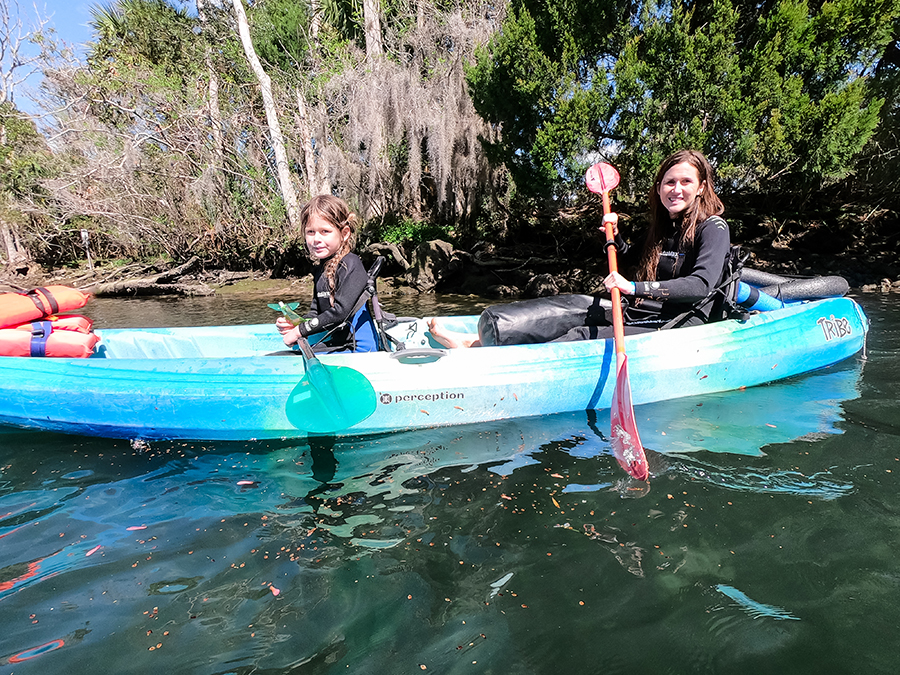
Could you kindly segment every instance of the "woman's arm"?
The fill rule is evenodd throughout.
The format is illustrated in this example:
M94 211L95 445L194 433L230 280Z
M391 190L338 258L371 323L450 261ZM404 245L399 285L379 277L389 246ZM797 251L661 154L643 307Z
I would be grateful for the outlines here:
M674 300L680 302L694 302L705 298L720 280L727 255L731 246L728 226L722 218L715 217L705 221L698 226L694 242L694 248L697 252L695 262L690 269L681 269L678 277L670 280L651 282L635 282L634 295L642 297L646 297L656 300Z

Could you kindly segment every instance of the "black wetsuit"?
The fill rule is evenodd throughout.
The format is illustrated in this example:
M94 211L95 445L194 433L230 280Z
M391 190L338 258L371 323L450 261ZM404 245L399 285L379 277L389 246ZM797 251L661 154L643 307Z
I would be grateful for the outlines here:
M669 237L665 240L657 269L657 280L652 282L635 282L635 294L627 298L636 309L625 314L625 334L632 334L656 330L673 318L691 309L696 303L705 298L722 280L727 256L730 250L730 234L726 221L714 215L696 226L694 241L688 246L682 247L673 223ZM597 326L584 326L573 329L555 341L568 341L612 337L612 326L604 323ZM705 322L711 310L712 304L700 314L689 318L682 325L693 325Z
M315 351L376 351L377 347L372 319L364 305L353 317L349 316L365 290L368 280L368 274L360 258L354 253L347 253L338 264L335 276L335 290L333 303L328 281L324 274L326 260L315 267L313 275L314 281L314 292L309 310L304 317L310 320L300 324L300 335L304 337L331 330L347 322L315 347Z

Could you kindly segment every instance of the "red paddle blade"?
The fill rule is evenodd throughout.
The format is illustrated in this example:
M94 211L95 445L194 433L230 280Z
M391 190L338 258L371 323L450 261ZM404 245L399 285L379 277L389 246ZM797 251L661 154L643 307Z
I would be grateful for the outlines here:
M620 176L617 170L611 165L604 162L595 164L589 168L585 176L586 184L589 190L597 194L609 191L617 187L620 181Z
M627 357L622 353L620 367L618 368L616 386L613 393L611 412L611 435L614 454L618 462L626 472L636 479L643 481L647 480L649 475L649 469L644 450L640 440L634 416L630 386L627 370Z

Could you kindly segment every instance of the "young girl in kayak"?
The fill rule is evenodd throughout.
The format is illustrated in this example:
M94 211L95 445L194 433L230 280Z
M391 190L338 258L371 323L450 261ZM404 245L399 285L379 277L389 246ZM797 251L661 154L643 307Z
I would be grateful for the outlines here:
M692 150L682 150L668 157L659 168L649 197L650 224L637 274L639 281L631 281L618 273L611 273L604 280L605 289L619 288L622 295L633 297L632 303L640 312L633 311L625 315L625 334L631 334L656 330L707 297L723 278L726 258L730 250L730 237L727 224L720 216L725 209L715 192L712 167L704 155ZM433 319L429 326L432 336L446 347L467 347L481 345L480 336L449 332ZM612 325L577 326L553 341L569 341L613 337ZM618 215L610 212L602 220L613 224L617 246L623 254L628 248L617 229ZM703 324L709 317L710 307L686 319L682 325Z
M366 287L368 276L361 259L352 251L356 236L356 217L342 199L331 195L318 195L301 209L300 220L310 258L316 263L313 274L314 290L310 308L303 318L308 320L296 326L282 316L275 323L287 346L297 343L299 339L326 332L326 336L312 348L317 352L352 351L361 352L378 350L373 322L366 307L361 307L354 314L354 309Z

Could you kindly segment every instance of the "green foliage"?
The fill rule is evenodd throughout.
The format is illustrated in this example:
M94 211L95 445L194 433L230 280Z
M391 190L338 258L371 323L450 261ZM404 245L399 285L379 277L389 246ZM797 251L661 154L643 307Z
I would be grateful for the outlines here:
M747 129L752 124L751 115L742 96L738 48L733 39L738 18L728 0L714 0L710 20L699 30L693 30L694 12L680 3L673 5L670 16L662 15L645 6L643 20L644 30L627 41L614 69L618 115L616 129L623 139L622 149L615 161L638 176L652 176L662 159L676 150L687 147L702 148L712 157L746 156L748 149Z
M505 162L515 182L528 194L547 197L560 189L570 188L580 180L588 163L584 155L612 139L609 123L613 112L607 66L616 52L617 35L616 18L626 3L613 2L601 4L561 0L541 2L517 0L511 3L508 18L488 46L477 51L477 62L467 70L467 79L475 108L490 123L502 127L502 140L486 144L487 153L496 161Z
M615 5L591 27L578 20L580 7L596 9L596 3L552 0L534 6L527 0L515 0L503 27L468 72L468 82L477 108L492 123L503 127L503 140L487 147L493 158L506 163L522 195L543 200L571 191L589 162L614 156L627 193L643 192L662 157L688 146L705 152L717 167L722 184L734 190L813 189L846 176L877 125L882 101L870 79L876 63L895 33L900 0L821 0L778 0L760 3L743 0L712 0L708 3L668 0Z
M427 241L435 239L452 240L454 235L449 228L427 221L419 221L409 218L387 218L369 231L372 240L398 244L409 244L414 246Z
M346 198L369 224L365 237L412 245L435 237L465 242L481 238L500 240L546 227L558 207L582 206L584 169L601 158L615 163L623 177L616 199L642 201L660 159L686 145L706 152L717 167L721 188L745 194L758 191L806 194L859 172L887 198L900 193L900 0L511 0L507 3L391 0L380 1L385 54L374 61L365 55L362 0L325 0L318 34L311 36L310 5L292 0L258 0L247 4L253 42L273 80L274 103L287 141L290 167L301 193L329 190ZM199 254L216 265L271 266L297 245L273 171L273 155L258 87L236 35L231 3L203 3L202 14L175 0L119 0L94 10L94 36L85 68L49 71L44 87L59 94L53 156L22 118L5 114L0 157L0 185L7 210L19 198L45 209L42 220L26 226L37 249L58 256L78 254L78 227L86 222L104 258ZM580 221L570 216L572 232L582 232Z
M164 74L184 78L202 64L202 52L198 48L199 42L194 30L197 20L189 15L185 9L175 7L164 0L118 0L107 6L94 5L91 10L92 17L91 26L95 30L96 40L89 44L88 65L95 71L107 69L111 72L131 66L149 64L159 67Z
M309 30L308 5L291 0L266 0L254 3L249 18L251 25L251 37L258 56L264 63L283 72L295 71L304 63L308 50L307 37Z
M38 132L33 122L18 111L12 103L7 101L0 105L0 192L9 200L34 196L41 191L39 181L50 173L52 165L52 158L42 136Z
M365 49L364 34L363 5L362 0L324 0L321 4L322 15L326 23L334 29L344 39L356 42L361 48Z
M197 84L204 72L204 42L200 36L198 19L189 15L185 9L172 6L164 0L119 0L107 6L93 5L91 23L96 39L88 45L87 69L81 76L82 82L90 87L93 110L102 121L126 128L139 119L145 124L164 124L170 121L178 102L196 96Z

